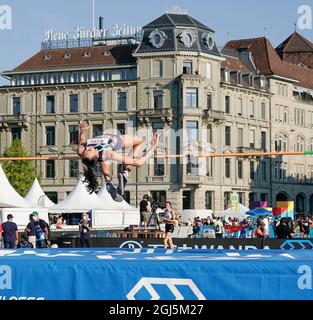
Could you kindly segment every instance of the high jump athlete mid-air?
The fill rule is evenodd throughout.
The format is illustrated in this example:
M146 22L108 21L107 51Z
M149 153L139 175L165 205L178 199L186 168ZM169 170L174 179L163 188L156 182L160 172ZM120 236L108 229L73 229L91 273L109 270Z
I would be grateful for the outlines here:
M154 135L151 143L151 147L143 156L139 157L139 154L145 143L145 142L140 136L104 134L87 140L86 133L90 128L88 121L81 121L80 126L79 145L78 143L77 153L80 157L84 166L84 171L85 181L87 184L87 190L91 193L98 188L97 174L94 172L98 161L106 183L106 187L111 196L114 200L119 202L123 200L124 191L132 166L137 167L141 167L153 154L159 143L160 134L156 133ZM112 184L110 173L111 160L116 161L123 164L123 172L118 174L119 185L116 187ZM116 152L124 148L129 148L130 150L128 155Z

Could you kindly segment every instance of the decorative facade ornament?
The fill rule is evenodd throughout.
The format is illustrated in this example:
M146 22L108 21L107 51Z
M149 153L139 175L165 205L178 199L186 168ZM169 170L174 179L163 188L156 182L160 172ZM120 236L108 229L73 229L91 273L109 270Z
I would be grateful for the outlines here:
M195 38L190 31L186 30L183 30L178 36L179 41L183 43L185 47L190 48L193 44L195 42Z
M167 36L163 31L156 29L155 30L151 32L148 38L149 38L149 42L156 48L160 48L162 47L164 43L167 38Z
M211 33L203 33L201 37L202 41L203 41L205 46L210 50L212 50L215 44L215 42L213 38L213 34Z

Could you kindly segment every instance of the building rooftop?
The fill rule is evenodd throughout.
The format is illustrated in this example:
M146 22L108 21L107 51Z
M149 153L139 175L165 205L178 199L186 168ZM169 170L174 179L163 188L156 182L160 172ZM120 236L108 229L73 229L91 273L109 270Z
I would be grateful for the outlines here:
M257 38L234 40L230 41L226 43L224 48L230 50L234 50L238 52L245 51L251 52L253 60L258 71L260 75L261 74L268 76L274 75L292 79L296 82L298 82L298 85L306 88L313 89L313 70L303 66L296 65L286 61L282 60L268 39L264 37L259 37L261 38Z
M186 14L180 14L166 13L144 26L143 28L149 28L170 27L175 27L179 26L183 27L196 28L202 29L210 32L214 32L214 31L202 23L197 20Z
M68 48L64 49L42 50L18 66L10 72L4 72L4 74L18 73L22 72L38 70L69 69L73 68L88 67L88 66L93 67L107 66L136 64L135 58L131 55L133 51L138 45L118 45L116 46L99 46L83 48Z

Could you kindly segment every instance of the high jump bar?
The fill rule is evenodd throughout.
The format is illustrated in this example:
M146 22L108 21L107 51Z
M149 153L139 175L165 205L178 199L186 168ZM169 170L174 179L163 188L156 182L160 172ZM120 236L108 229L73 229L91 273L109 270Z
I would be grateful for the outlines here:
M157 158L183 158L206 157L247 157L261 157L276 156L309 155L313 155L313 151L306 151L302 152L259 152L237 153L218 154L210 153L186 154L162 154L151 156ZM0 161L27 161L38 160L42 161L51 160L76 160L80 158L77 156L43 156L39 157L0 157Z

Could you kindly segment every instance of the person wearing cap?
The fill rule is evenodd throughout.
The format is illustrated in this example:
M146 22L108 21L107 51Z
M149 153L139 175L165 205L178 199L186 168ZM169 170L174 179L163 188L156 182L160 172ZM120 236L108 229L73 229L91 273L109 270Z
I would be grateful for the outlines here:
M32 213L33 219L28 224L25 230L25 231L28 235L30 243L31 242L30 237L33 236L35 237L35 246L38 248L45 248L47 243L46 240L48 236L48 234L47 225L45 221L39 218L39 214L38 212L34 212Z
M12 214L8 214L7 217L7 222L3 223L2 226L2 234L4 246L4 248L9 249L13 249L18 242L18 228L16 224L12 221L14 217L13 216Z

